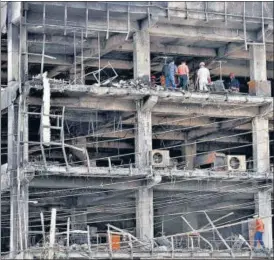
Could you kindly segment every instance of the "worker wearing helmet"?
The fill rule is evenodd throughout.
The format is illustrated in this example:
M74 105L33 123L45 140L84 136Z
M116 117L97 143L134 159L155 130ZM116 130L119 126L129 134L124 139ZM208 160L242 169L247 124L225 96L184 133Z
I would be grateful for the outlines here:
M229 77L230 77L229 89L234 92L239 92L240 88L240 84L238 80L235 78L235 74L234 73L230 73Z
M262 247L265 249L265 246L263 241L262 238L264 231L264 224L261 218L260 219L258 215L255 215L254 218L256 220L256 224L255 229L256 231L254 239L254 249L256 248L258 241Z
M209 69L205 67L205 63L203 62L202 61L199 65L200 68L199 69L197 73L197 81L199 85L199 90L202 91L208 91L207 84L210 83L210 74Z

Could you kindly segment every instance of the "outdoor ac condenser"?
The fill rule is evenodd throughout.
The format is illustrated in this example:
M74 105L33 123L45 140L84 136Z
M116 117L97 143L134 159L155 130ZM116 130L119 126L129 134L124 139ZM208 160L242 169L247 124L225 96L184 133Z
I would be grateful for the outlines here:
M227 155L227 169L230 171L246 171L246 156L242 155Z
M155 167L166 167L170 165L170 161L169 150L152 150L151 155L151 165Z

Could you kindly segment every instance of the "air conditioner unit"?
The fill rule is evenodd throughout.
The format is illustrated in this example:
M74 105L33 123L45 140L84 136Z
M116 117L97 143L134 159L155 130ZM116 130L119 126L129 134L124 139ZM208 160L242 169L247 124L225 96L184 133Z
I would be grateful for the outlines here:
M151 165L155 167L166 167L170 165L170 159L169 150L152 150L151 155Z
M227 155L227 169L230 171L246 171L246 156L242 155Z

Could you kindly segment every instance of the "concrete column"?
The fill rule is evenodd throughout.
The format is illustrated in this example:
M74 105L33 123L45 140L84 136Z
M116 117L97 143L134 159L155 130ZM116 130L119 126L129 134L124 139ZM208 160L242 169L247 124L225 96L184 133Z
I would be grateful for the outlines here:
M29 186L27 182L23 181L21 184L22 185L21 190L21 199L22 203L21 207L22 209L21 213L23 221L22 220L23 238L23 245L26 250L28 248L29 234ZM29 137L29 117L27 113L28 111L28 105L26 99L24 97L22 104L21 111L25 112L21 116L22 124L21 122L20 137L24 142L23 149L21 153L22 154L21 161L21 166L25 167L28 163L29 159L29 151L28 147ZM28 64L27 45L28 37L26 25L22 25L20 33L21 59L20 70L21 68L21 75L22 89L24 96L25 96L29 93L25 87L25 83L28 79ZM24 15L21 20L26 21L26 17ZM25 12L22 13L25 15Z
M185 141L185 145L181 148L183 149L182 154L184 154L185 157L182 157L185 159L186 163L186 169L189 170L193 170L194 168L195 159L197 151L197 147L196 143L193 143L193 141L189 142Z
M263 45L252 45L249 50L250 56L250 78L251 82L249 84L249 94L252 95L270 97L271 95L271 85L270 81L267 81L267 70L266 53L265 46Z
M262 173L270 170L270 158L269 137L269 124L268 119L266 119L262 117L255 117L252 122L252 128L253 134L252 132L253 142L253 160L254 170L258 172L258 173Z
M149 160L150 152L152 149L152 123L151 112L149 111L141 111L143 104L143 100L139 100L141 101L137 101L137 117L135 137L135 159L136 167L142 169L149 166L150 158Z
M18 228L18 211L17 202L18 198L17 185L17 159L16 146L17 144L15 138L15 134L17 134L17 109L14 105L8 106L8 170L10 173L10 187L11 185L10 192L10 254L11 258L14 258L17 252L18 248L18 232L17 234Z
M141 171L149 167L149 161L150 152L152 149L152 126L151 111L142 111L143 100L137 101L137 120L136 124L135 145L135 159L136 167ZM141 239L144 240L152 239L154 235L153 216L153 190L143 186L136 193L136 236Z
M14 258L17 253L18 249L18 207L17 203L18 199L17 184L17 153L16 149L17 145L17 130L18 108L13 105L8 107L8 171L10 171L10 186L11 184L10 193L10 257ZM20 80L19 79L19 28L12 23L13 16L13 12L12 3L8 3L8 30L7 34L8 44L8 88L12 82Z
M72 211L71 216L71 228L74 230L87 230L87 213L79 212L74 208Z
M154 234L154 229L153 224L154 226L153 215L153 189L149 189L145 187L141 187L136 193L136 236L141 239L144 240L149 240L153 238Z
M142 30L143 31L138 31L134 34L133 39L133 52L134 72L134 78L142 78L146 80L150 81L150 73L151 69L150 66L150 37L148 31Z
M273 239L272 230L272 219L271 215L272 213L272 209L271 192L263 191L259 191L255 196L255 211L263 220L265 228L265 231L263 235L263 240L267 248L273 248L273 242L272 244Z
M266 57L266 51L264 46L262 45L251 45L249 49L250 61L250 80L262 81L266 81L267 80L267 76Z

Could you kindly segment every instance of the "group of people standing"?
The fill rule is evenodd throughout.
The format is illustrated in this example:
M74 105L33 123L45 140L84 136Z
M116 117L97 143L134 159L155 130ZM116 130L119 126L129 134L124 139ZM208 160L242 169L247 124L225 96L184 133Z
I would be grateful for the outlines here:
M176 89L176 86L184 91L187 90L189 81L189 68L184 60L178 67L177 67L173 59L169 64L164 64L162 71L162 77L161 84L167 88ZM197 78L195 84L199 88L196 88L200 91L208 91L207 85L211 83L210 71L206 67L204 62L199 63L199 68L197 72ZM239 92L240 83L235 77L234 73L230 73L230 78L229 89L235 92Z

